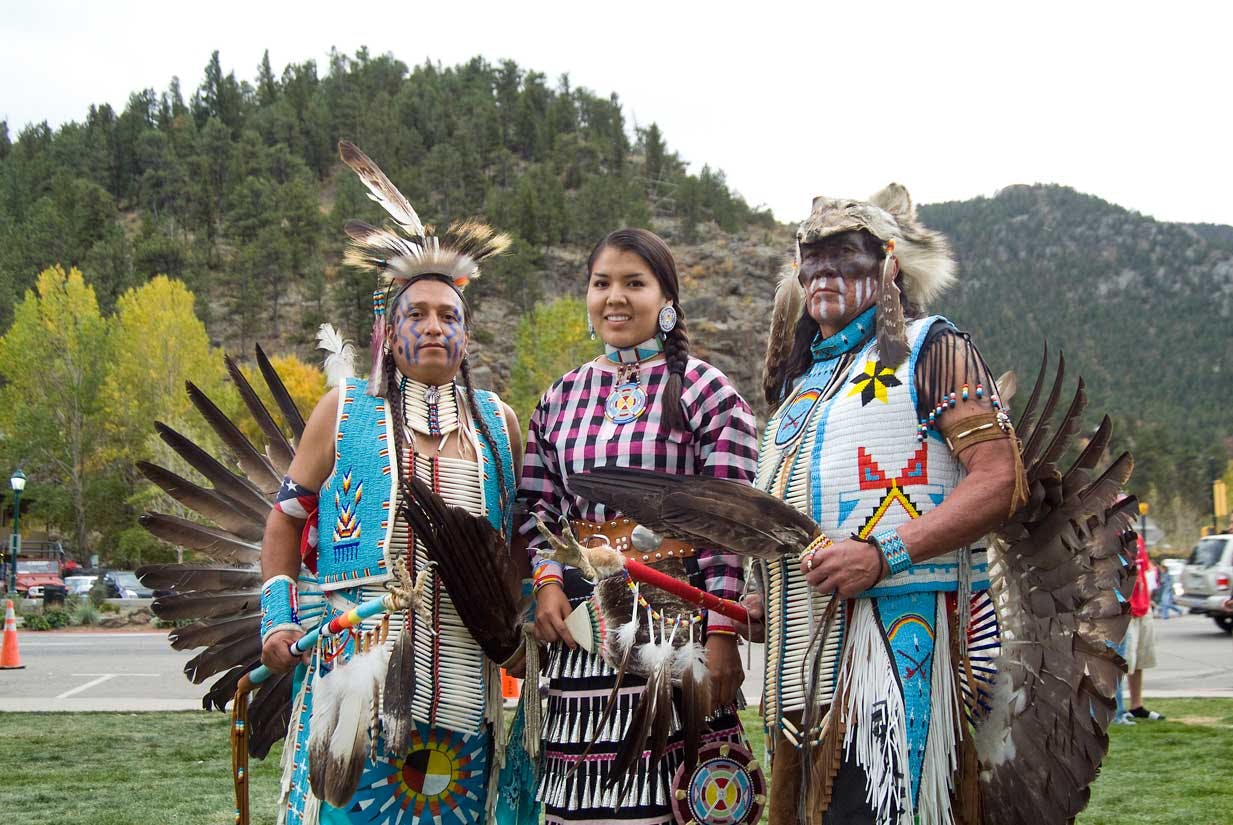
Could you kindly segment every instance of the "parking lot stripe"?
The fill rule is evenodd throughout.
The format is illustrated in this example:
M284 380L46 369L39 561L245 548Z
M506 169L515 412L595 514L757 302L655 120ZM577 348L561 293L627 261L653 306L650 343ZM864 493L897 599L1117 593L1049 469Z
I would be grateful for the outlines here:
M57 699L62 699L70 697L111 679L118 674L103 674L98 678L77 687L64 692L55 697Z

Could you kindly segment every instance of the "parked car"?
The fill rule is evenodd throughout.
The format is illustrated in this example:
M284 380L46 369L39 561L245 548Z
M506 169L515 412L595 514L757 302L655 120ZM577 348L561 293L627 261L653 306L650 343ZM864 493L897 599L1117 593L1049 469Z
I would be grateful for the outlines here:
M60 567L58 561L42 559L25 560L18 556L15 583L15 588L18 593L29 599L42 599L45 586L52 585L63 588L64 583L60 576Z
M75 575L64 578L70 594L84 597L90 593L98 579L98 575ZM124 598L124 593L120 586L108 577L104 577L104 586L106 587L105 598Z
M1224 608L1225 603L1233 594L1233 535L1223 534L1205 537L1196 545L1187 561L1182 574L1182 593L1177 599L1178 605L1192 612L1210 616L1221 629L1233 634L1233 614Z
M155 594L153 590L142 584L135 573L131 571L111 571L106 574L118 587L124 591L124 598L153 598Z

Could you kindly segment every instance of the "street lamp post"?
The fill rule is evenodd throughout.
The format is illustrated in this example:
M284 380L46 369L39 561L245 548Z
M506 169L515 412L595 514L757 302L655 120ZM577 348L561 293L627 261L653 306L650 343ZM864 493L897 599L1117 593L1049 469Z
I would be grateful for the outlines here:
M16 590L17 558L20 547L20 498L26 484L26 477L21 469L16 469L10 479L11 488L14 492L14 519L9 556L10 562L8 574L8 592L13 594Z

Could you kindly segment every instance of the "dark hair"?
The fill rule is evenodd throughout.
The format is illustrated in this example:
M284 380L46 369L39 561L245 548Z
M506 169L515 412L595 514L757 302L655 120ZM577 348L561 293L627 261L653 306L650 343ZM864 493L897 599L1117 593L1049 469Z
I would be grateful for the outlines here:
M587 260L587 274L589 279L596 261L604 249L612 248L638 255L648 265L677 314L676 328L664 335L664 349L669 375L663 394L661 417L671 430L685 431L688 427L681 404L683 380L689 357L689 340L684 313L679 304L679 282L675 260L665 241L653 232L639 228L625 228L610 233L595 246Z
M401 500L405 502L410 489L405 484L406 471L401 465L406 447L404 441L406 422L404 418L404 407L399 370L394 359L392 352L387 350L385 356L386 396L394 422L395 448L399 467L398 476ZM467 358L465 354L459 367L465 390L466 401L471 418L483 438L494 452L498 480L499 506L503 512L508 504L508 493L504 467L496 451L496 443L480 412ZM443 276L427 275L412 279L404 285L387 305L387 312L392 313L398 299L404 291L419 280L432 279L446 283L458 293L463 306L464 329L469 333L471 329L470 310L464 297L451 280Z
M802 313L796 324L791 348L788 355L779 365L774 375L768 377L765 387L768 404L777 404L784 396L794 380L808 370L812 362L811 346L819 334L818 323L808 314L807 300ZM910 301L904 287L902 270L896 277L905 316L909 321L923 316L921 308ZM874 254L881 255L884 248L883 242L866 230L858 230L866 250Z

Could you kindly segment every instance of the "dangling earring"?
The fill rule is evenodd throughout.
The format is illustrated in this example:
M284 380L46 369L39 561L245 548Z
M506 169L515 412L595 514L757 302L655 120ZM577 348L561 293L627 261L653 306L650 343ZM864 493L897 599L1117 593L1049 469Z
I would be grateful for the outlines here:
M670 304L663 307L660 311L658 317L658 326L661 332L666 335L672 331L677 326L678 316L676 309Z
M596 339L596 334L591 320L588 313L587 320L587 328L589 339L593 341Z

